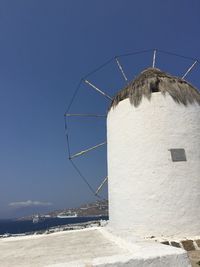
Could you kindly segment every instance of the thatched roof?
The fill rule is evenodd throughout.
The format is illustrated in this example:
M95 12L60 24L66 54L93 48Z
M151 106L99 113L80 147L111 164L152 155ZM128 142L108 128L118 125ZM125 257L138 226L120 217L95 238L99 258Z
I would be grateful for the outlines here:
M111 107L115 107L119 102L127 98L129 98L131 104L133 104L136 108L141 102L143 97L145 97L150 101L152 93L156 92L160 92L164 95L167 93L173 98L175 102L185 105L191 104L197 102L200 106L200 92L193 86L184 80L180 78L172 76L155 68L146 69L124 88L115 95L111 104Z

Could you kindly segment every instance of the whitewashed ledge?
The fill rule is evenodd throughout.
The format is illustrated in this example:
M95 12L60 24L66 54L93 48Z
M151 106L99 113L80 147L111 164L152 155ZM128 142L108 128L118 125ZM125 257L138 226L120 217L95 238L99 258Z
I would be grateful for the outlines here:
M13 237L26 236L33 235L50 234L62 231L77 230L93 227L103 226L107 224L107 221L105 220L99 220L95 221L90 221L79 223L74 224L70 224L55 226L51 227L47 229L34 231L30 232L20 233L14 234L6 233L2 235L0 235L0 239L2 238Z
M122 233L116 233L106 227L93 227L84 229L53 233L50 235L35 235L19 237L9 237L0 240L0 264L4 267L61 267L101 267L105 266L109 267L113 266L140 267L187 267L191 266L187 255L185 251L181 249L156 243L152 241L145 241L133 236L130 232Z

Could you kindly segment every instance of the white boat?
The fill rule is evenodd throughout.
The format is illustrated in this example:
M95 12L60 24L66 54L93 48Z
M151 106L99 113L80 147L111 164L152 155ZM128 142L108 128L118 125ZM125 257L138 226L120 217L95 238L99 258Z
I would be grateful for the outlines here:
M61 213L57 215L57 218L73 218L78 217L77 213L73 212L74 213L70 212L66 212L68 213Z
M40 222L44 220L44 217L41 217L41 216L37 214L38 215L34 215L32 221L34 224Z

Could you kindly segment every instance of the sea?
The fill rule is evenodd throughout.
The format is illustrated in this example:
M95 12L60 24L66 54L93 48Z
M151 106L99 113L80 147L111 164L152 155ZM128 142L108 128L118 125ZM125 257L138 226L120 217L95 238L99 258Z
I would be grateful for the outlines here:
M40 221L37 223L33 223L33 221L31 220L26 220L22 221L16 220L0 220L0 235L9 234L21 234L31 232L44 231L49 229L49 228L62 226L70 224L71 225L72 224L85 223L91 221L104 220L108 220L108 216L100 216L96 217L84 217L64 218L45 218L44 220Z

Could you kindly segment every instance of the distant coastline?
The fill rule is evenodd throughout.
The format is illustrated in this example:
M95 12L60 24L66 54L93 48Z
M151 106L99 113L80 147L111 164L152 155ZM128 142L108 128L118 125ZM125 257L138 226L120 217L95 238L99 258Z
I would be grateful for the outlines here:
M102 220L104 221L108 220L108 201L104 200L105 201L98 201L91 203L86 204L81 206L77 208L71 208L53 211L45 214L33 214L29 216L12 219L0 219L0 237L3 238L11 236L16 236L38 234L48 234L53 232L70 230L75 229L82 229L94 225L99 226Z
M32 219L36 216L39 216L45 218L56 218L64 214L76 214L78 218L79 217L93 217L104 216L108 216L108 202L107 200L103 200L101 201L97 201L90 203L85 204L80 206L81 207L73 208L69 208L57 210L52 211L47 213L41 214L42 213L33 214L28 216L20 217L14 220L21 221L25 221L34 220Z

